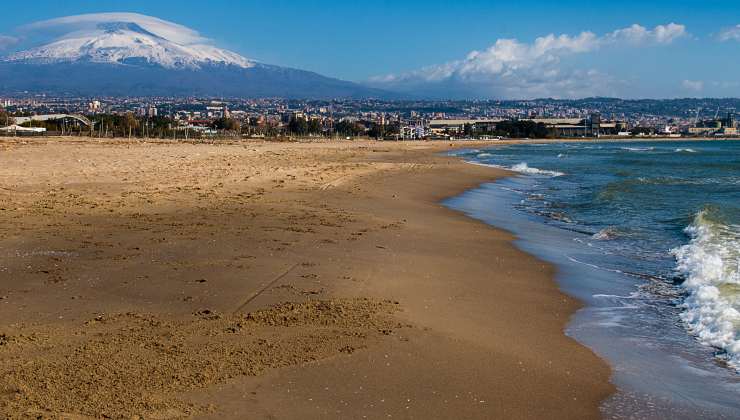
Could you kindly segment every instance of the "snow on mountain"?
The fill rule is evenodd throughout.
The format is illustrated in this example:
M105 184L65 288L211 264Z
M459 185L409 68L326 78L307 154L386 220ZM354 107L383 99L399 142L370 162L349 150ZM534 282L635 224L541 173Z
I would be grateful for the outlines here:
M153 17L131 13L101 13L63 17L30 24L18 29L22 38L28 43L25 49L0 59L0 92L31 92L64 95L95 96L214 96L245 97L334 98L357 97L388 97L388 92L302 70L266 64L248 59L234 52L219 48L196 31L181 25Z
M139 64L143 63L160 66L171 69L197 69L206 64L213 65L231 65L243 68L253 67L255 62L233 52L204 43L205 39L195 36L196 32L172 23L136 14L100 14L97 23L93 20L83 20L81 29L77 29L80 21L63 22L48 21L47 25L60 25L73 30L47 44L12 54L3 60L7 62L26 62L45 63L80 62L126 64ZM167 36L177 40L177 42L167 38ZM155 24L150 23L155 19Z

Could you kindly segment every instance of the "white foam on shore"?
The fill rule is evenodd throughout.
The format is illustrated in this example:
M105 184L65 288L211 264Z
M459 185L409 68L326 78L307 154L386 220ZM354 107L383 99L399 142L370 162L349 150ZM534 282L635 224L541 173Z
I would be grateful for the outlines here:
M681 317L689 329L703 344L724 350L727 353L723 356L730 365L740 371L740 274L738 268L740 264L740 226L723 224L711 219L707 211L703 210L697 214L693 223L684 230L692 238L688 244L671 250L677 261L677 271L686 277L683 287L687 290L688 296L682 305L684 310Z
M547 170L540 169L528 166L526 162L523 162L509 167L501 165L492 164L473 161L465 161L468 163L476 165L504 169L524 174L535 175L547 176L552 177L556 177L565 175L564 173L555 171Z
M527 166L529 165L525 162L523 162L512 166L510 169L517 172L528 174L541 175L545 175L555 177L566 175L564 173L555 171L539 169L537 168Z
M619 234L619 230L615 227L611 226L606 228L605 228L596 233L592 235L592 238L596 240L605 241L615 239Z
M626 274L626 273L620 270L607 268L603 267L593 264L581 261L571 256L567 255L566 256L566 257L569 261L586 266L596 269L604 271L612 272L620 274Z

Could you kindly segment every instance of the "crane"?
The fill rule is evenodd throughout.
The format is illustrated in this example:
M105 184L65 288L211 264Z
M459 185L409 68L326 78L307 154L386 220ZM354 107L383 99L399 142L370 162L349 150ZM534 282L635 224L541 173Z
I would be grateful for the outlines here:
M697 110L694 125L695 127L698 124L699 116L700 113L702 108L701 107L697 108Z

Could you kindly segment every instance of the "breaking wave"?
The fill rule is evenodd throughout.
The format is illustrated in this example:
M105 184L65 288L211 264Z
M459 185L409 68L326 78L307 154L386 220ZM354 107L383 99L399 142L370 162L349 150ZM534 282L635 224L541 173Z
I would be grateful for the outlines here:
M654 150L654 147L623 147L620 149L624 150L631 151L650 151Z
M523 162L512 166L510 169L517 172L528 174L541 175L545 175L554 177L566 175L564 173L555 171L539 169L537 168L527 166L529 165L525 162Z
M671 250L677 261L677 271L686 278L683 286L689 294L682 305L684 310L681 316L691 333L703 344L723 350L721 357L730 365L740 371L740 274L738 268L740 264L740 226L723 224L715 219L709 210L705 209L698 213L693 223L684 230L691 238L689 244Z
M603 241L613 240L619 236L619 230L615 227L612 226L605 228L594 234L592 236L593 239Z
M484 163L475 161L465 161L468 163L481 166L486 166L495 168L504 169L524 174L535 175L539 175L551 177L556 177L566 175L561 172L541 169L528 166L526 162L523 162L509 167L507 166L488 163Z

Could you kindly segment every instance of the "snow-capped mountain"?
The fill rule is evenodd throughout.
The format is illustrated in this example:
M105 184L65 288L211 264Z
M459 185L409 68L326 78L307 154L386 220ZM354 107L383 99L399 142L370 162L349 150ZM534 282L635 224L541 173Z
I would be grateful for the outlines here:
M45 45L12 54L4 60L10 62L20 61L42 63L53 63L83 61L94 63L126 64L131 63L146 63L173 69L187 68L198 69L203 65L212 64L233 65L244 68L252 67L255 63L236 53L205 44L181 45L148 31L135 22L101 22L94 30L75 33Z
M385 92L305 71L264 64L244 57L237 53L216 47L213 43L192 29L156 18L132 13L103 13L59 18L27 25L24 30L31 33L55 34L52 38L26 49L14 52L0 59L0 92L26 91L100 96L151 95L162 96L181 95L226 96L340 97L370 97L387 96Z

